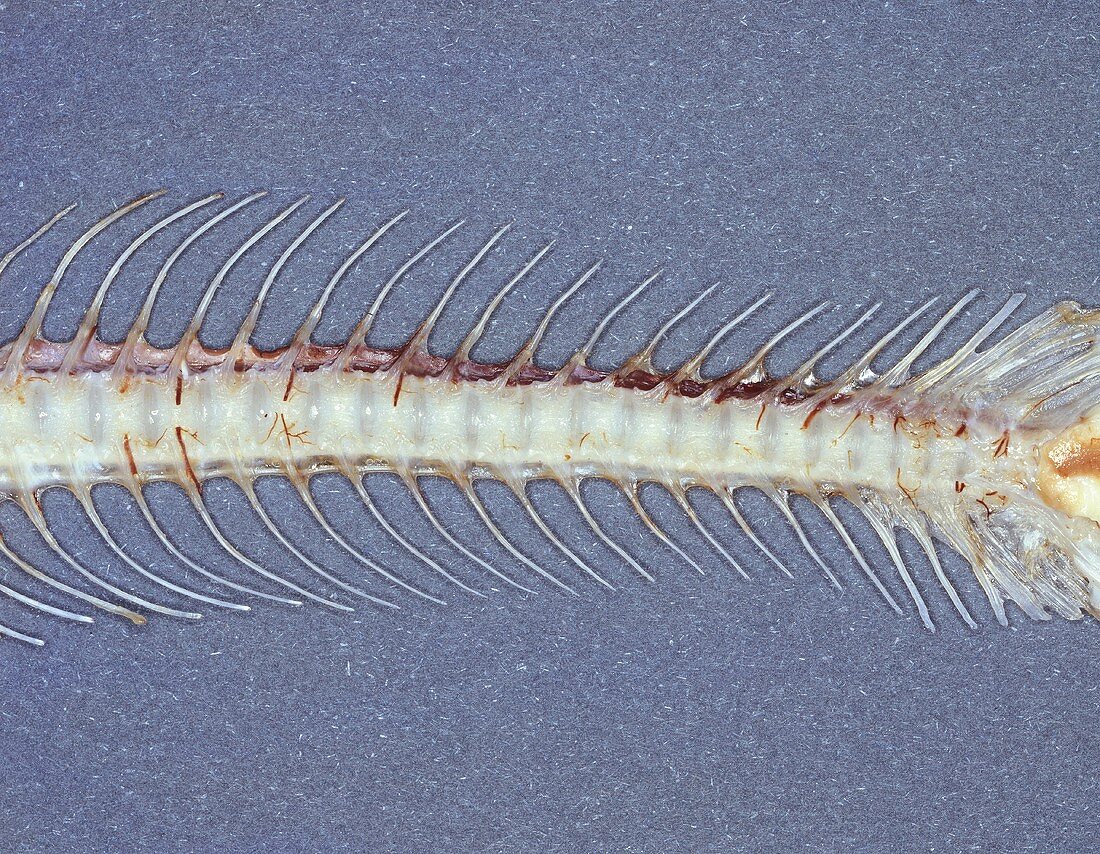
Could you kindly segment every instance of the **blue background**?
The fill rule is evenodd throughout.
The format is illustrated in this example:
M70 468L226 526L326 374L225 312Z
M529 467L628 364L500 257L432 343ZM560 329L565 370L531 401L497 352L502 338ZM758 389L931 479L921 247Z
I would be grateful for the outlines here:
M716 279L724 286L671 340L661 359L673 365L752 295L774 288L776 304L715 354L713 371L738 363L773 330L824 296L841 306L776 354L787 367L876 298L888 304L861 344L931 292L954 297L975 286L987 294L942 343L944 354L1015 289L1031 294L1020 320L1065 296L1100 304L1097 212L1100 208L1100 16L1090 4L820 4L688 3L432 4L0 3L0 244L9 247L69 200L83 206L6 276L0 301L4 337L16 334L54 260L83 224L146 188L171 187L156 213L212 190L272 189L265 213L309 190L312 212L342 193L350 202L279 280L259 338L277 344L296 326L339 259L371 225L408 206L409 222L348 279L320 332L333 341L355 324L381 279L413 248L457 216L470 218L458 239L395 293L372 341L397 343L426 312L460 264L497 224L517 222L502 248L464 287L432 343L446 353L495 289L543 240L559 238L552 262L507 303L483 354L507 357L569 277L600 256L609 262L556 324L539 359L554 365L590 332L596 316L660 264L667 277L607 335L596 362L611 365L646 338L678 304ZM287 851L1084 850L1096 834L1099 629L1094 622L1034 624L1013 610L1011 629L998 628L957 561L950 564L983 627L966 630L913 558L941 630L929 635L911 612L898 619L873 595L833 536L804 515L848 589L836 594L762 501L751 513L796 574L787 581L751 552L712 501L698 507L757 580L739 582L656 491L646 501L709 571L703 578L651 543L607 487L589 493L600 517L661 576L646 586L592 542L554 489L533 490L548 519L620 584L614 595L583 584L583 597L496 595L345 617L261 605L248 616L212 614L199 626L158 619L139 631L103 617L93 629L42 621L0 601L0 621L33 629L50 642L43 651L0 642L0 848L18 851ZM154 340L178 337L206 281L258 210L182 261L155 312ZM104 236L67 278L47 328L58 339L70 335L105 269L152 211ZM339 480L317 483L336 523L412 579L427 574L389 545ZM238 543L287 575L298 571L262 532L235 488L212 483L209 500ZM131 583L67 495L45 499L62 541L108 579ZM206 334L212 342L230 337L284 236L235 274ZM120 336L171 241L162 240L126 271L109 300L104 335ZM98 493L111 530L165 573L181 580L119 489ZM399 526L480 585L482 578L434 539L398 486L381 477L370 488ZM278 482L260 491L291 534L319 558L354 576ZM158 514L189 549L229 573L176 491L150 489ZM435 483L430 493L458 535L514 572L452 490ZM555 572L574 577L499 490L487 490L495 513ZM14 547L66 578L9 502L0 523ZM860 535L886 573L886 556Z

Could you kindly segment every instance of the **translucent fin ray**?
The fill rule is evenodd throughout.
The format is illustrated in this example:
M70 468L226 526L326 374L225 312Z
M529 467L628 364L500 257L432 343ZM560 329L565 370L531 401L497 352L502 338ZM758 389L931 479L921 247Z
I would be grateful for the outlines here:
M70 621L90 624L94 622L92 617L56 607L40 601L4 584L0 584L0 593L17 602L31 609Z
M526 491L526 482L520 482L511 480L506 481L529 516L538 528L549 541L583 572L610 591L615 591L615 587L564 543L548 525L535 508Z
M580 479L573 480L562 478L558 481L572 499L585 521L603 544L613 551L639 575L646 580L651 582L655 581L654 577L634 558L626 550L613 540L589 509L583 499L582 490L582 483Z
M248 557L231 543L217 524L209 510L198 488L188 481L180 481L185 493L189 498L200 518L217 543L225 552L242 565L259 575L312 602L337 611L349 612L353 610L342 603L328 599L290 581L264 568Z
M284 548L313 573L341 589L354 594L374 604L389 608L397 608L398 606L362 590L327 571L309 557L291 541L275 522L264 507L250 481L245 478L237 482L244 493L246 498L264 526Z
M551 242L542 247L519 271L513 278L496 293L472 328L456 350L450 361L452 372L461 364L469 359L473 349L481 339L490 320L504 299L542 260L550 251L554 244Z
M485 594L469 586L443 568L440 564L410 542L404 535L399 532L377 507L367 491L361 475L356 471L349 474L348 478L358 493L364 505L386 533L406 551L443 578L463 591L475 596L484 598Z
M789 503L789 493L785 490L778 490L770 488L764 491L781 512L794 531L801 544L814 561L821 569L833 586L838 590L843 589L835 574L812 544L801 523L795 515Z
M536 563L516 548L493 520L469 478L462 475L453 475L455 481L466 497L483 523L493 536L496 541L517 560L535 573L560 589L573 595L578 595L576 590Z
M706 540L738 574L746 580L751 580L750 576L706 527L689 501L686 490L682 486L678 485L670 492L693 525Z
M246 611L251 610L248 606L208 596L176 584L154 573L131 558L122 548L107 527L97 509L89 489L73 489L73 493L85 511L94 528L108 548L120 558L124 563L141 576L166 589L181 596L216 607L232 610Z
M22 496L17 500L31 522L50 549L66 564L96 586L133 605L164 615L187 620L199 620L203 616L199 613L183 611L159 604L123 590L100 578L85 567L63 548L50 529L35 496Z
M734 488L730 486L714 488L715 494L720 498L739 527L746 536L768 559L774 565L786 576L793 579L793 575L790 571L774 554L771 549L766 546L746 520L736 503L734 496Z
M391 583L421 598L439 605L446 605L445 601L433 596L406 582L372 560L349 543L346 538L339 534L316 503L306 478L295 472L289 478L307 509L329 537L346 552L370 570Z
M703 568L677 544L670 537L656 522L644 507L638 491L640 485L637 481L620 485L633 509L646 528L665 545L700 574L705 575Z
M143 195L127 203L100 220L78 237L58 263L51 278L42 290L21 333L11 346L7 363L0 377L0 384L10 386L15 382L32 341L39 337L42 326L55 293L69 267L83 249L97 236L115 222L146 204L163 195L166 191L161 190ZM68 208L5 257L5 265L36 240L72 208Z
M928 630L935 632L935 628L927 604L916 585L908 569L900 552L896 538L889 523L883 518L884 514L864 496L864 501L857 505L864 513L889 555L918 611L922 622Z
M827 496L816 494L806 495L821 512L831 524L863 572L868 578L893 611L899 615L903 613L901 607L869 564L862 552L852 537L849 531L830 504Z
M171 539L155 517L139 485L135 482L131 485L129 490L156 539L172 556L190 570L215 583L243 594L291 606L301 606L301 601L259 591L224 578L200 565L185 554Z
M419 485L418 478L406 469L402 469L399 473L421 510L434 528L447 542L464 556L507 584L527 593L533 594L537 592L521 584L496 568L472 552L448 531L436 514L431 508Z
M147 619L137 612L87 593L55 579L38 569L18 555L0 535L0 553L28 576L60 592L75 598L109 614L122 617L137 625L144 625Z

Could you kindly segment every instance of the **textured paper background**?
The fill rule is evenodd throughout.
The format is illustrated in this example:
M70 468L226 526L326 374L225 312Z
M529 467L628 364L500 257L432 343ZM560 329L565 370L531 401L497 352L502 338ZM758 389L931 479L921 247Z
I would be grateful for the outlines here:
M776 305L716 355L714 369L734 364L772 331L823 296L841 305L778 355L786 366L876 298L888 302L868 338L931 292L951 297L975 287L988 294L951 334L956 343L1014 289L1033 294L1020 319L1065 296L1098 303L1098 16L1084 4L785 5L609 3L416 5L0 3L0 243L7 247L74 198L82 209L9 274L0 292L0 325L14 335L62 246L103 211L146 188L173 188L157 212L210 190L272 189L265 211L311 190L313 212L341 193L351 201L279 282L260 336L276 343L299 321L334 266L364 229L409 206L409 223L348 279L322 329L331 339L348 330L404 253L460 215L470 219L457 241L393 295L375 340L400 341L492 227L515 220L514 234L463 289L432 345L446 352L501 281L545 239L560 239L551 263L507 303L485 352L507 356L569 277L600 256L609 263L563 315L540 358L554 364L588 333L596 317L648 271L665 265L666 281L616 325L599 353L604 365L630 351L681 301L719 278L725 286L662 352L671 364L753 294L775 288ZM50 643L42 652L0 643L0 849L20 851L262 851L1081 850L1096 833L1097 624L1031 624L1014 611L1012 629L997 628L972 583L962 586L983 627L967 631L915 562L941 628L936 636L882 606L829 533L806 516L848 589L837 595L771 512L755 503L762 533L787 558L797 578L785 581L745 545L712 502L699 505L758 580L742 584L656 493L650 504L710 571L704 579L648 542L609 489L593 488L592 502L629 549L648 558L661 580L647 587L594 545L553 489L534 490L549 520L621 585L614 596L582 583L584 597L452 596L446 610L410 603L397 615L363 609L353 618L267 607L190 626L158 618L140 632L103 617L93 630L40 621L0 601L0 621L39 629ZM177 336L208 278L257 211L180 263L155 314L158 341ZM135 217L75 266L47 326L56 337L70 334L112 256L149 218ZM327 479L318 491L339 525L411 577L426 575L385 541L341 482ZM233 488L213 484L210 502L247 551L300 578L290 558L269 543ZM45 502L64 542L113 581L131 577L97 542L70 498L52 494ZM215 310L210 338L229 336L285 235L243 266ZM323 541L282 484L263 484L264 498L311 553L354 577L358 570ZM119 537L172 577L185 578L156 548L121 491L104 490L100 507ZM105 332L119 335L170 242L161 240L124 275L109 302ZM479 574L435 541L400 490L383 480L370 486L395 521L472 580ZM228 573L176 492L151 489L157 511L192 549ZM499 491L488 490L500 515L556 572L573 577ZM456 532L480 550L486 535L451 490L430 490ZM8 504L0 525L14 545L63 575Z

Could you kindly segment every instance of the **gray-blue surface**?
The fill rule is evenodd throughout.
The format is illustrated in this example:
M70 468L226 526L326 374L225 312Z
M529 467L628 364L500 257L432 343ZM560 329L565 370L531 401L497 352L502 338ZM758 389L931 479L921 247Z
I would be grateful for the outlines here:
M272 189L275 198L180 263L155 314L160 341L177 335L234 238L303 191L315 192L312 213L341 193L350 201L278 282L262 325L264 341L285 338L362 230L409 206L409 222L354 272L321 330L333 341L352 327L385 275L417 244L458 216L470 221L454 244L394 294L375 340L395 343L416 324L458 266L499 223L518 223L501 250L465 286L432 345L445 353L503 279L545 239L559 238L552 262L507 302L486 353L507 356L571 275L599 256L609 262L556 325L540 358L553 364L590 332L595 316L658 264L665 282L622 318L600 351L605 365L637 345L681 301L718 278L725 286L661 354L671 364L753 294L775 288L775 307L715 357L714 370L733 364L784 322L825 296L842 305L778 354L786 366L873 299L888 303L861 343L928 294L988 293L949 339L956 342L1013 289L1032 294L1021 319L1063 296L1099 304L1100 16L1086 4L782 4L627 3L384 5L5 3L0 5L0 244L8 247L73 198L83 207L7 276L0 303L4 336L18 330L52 261L82 225L144 189L169 186L175 204L210 190ZM553 489L534 490L551 523L619 584L613 595L581 582L584 596L491 594L484 602L448 593L446 609L407 600L396 615L363 609L351 618L263 605L248 615L210 613L198 626L158 618L141 630L102 617L93 629L31 619L29 612L0 601L0 622L32 628L50 641L44 651L0 643L0 848L10 851L253 851L1087 850L1096 835L1099 625L1031 622L1014 610L1011 629L997 628L973 583L962 585L982 628L968 631L916 562L941 630L934 636L877 600L833 536L805 514L847 590L835 593L777 518L758 502L752 513L796 575L787 581L749 548L712 502L698 506L757 580L742 583L656 492L646 500L709 571L705 578L650 542L609 488L594 487L589 498L623 543L657 570L659 583L646 586L595 544ZM154 216L152 211L101 240L68 278L47 328L58 339L70 334L115 252ZM344 483L328 478L317 489L339 527L412 579L429 573L387 542ZM64 543L113 582L132 583L67 495L44 501ZM290 576L304 577L262 531L233 487L212 484L209 499L237 542ZM121 490L104 490L100 508L121 540L176 580L188 578L157 547ZM286 235L246 262L215 307L210 339L229 336ZM120 280L108 303L104 334L119 336L171 242L159 239ZM402 491L384 479L370 486L397 524L479 587L486 580L434 538ZM260 491L293 536L327 565L358 577L275 481ZM233 574L172 488L150 490L158 513L194 554ZM518 575L451 488L430 490L457 535ZM555 571L579 581L499 490L488 490L494 510ZM0 522L12 545L67 579L9 502Z

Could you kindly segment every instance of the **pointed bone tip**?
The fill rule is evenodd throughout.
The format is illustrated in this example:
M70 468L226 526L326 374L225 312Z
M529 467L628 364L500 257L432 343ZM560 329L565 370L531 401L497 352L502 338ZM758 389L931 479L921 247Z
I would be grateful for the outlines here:
M41 639L31 636L13 631L2 631L0 634L0 640L9 637L16 640L38 648L45 646L45 641Z

